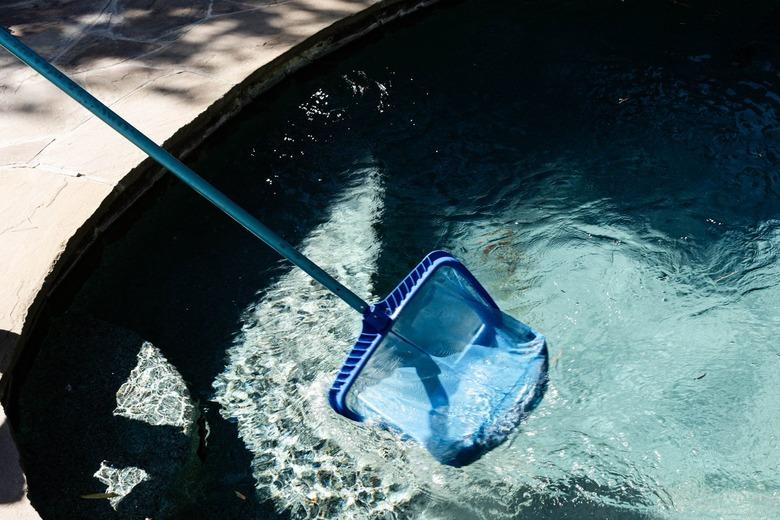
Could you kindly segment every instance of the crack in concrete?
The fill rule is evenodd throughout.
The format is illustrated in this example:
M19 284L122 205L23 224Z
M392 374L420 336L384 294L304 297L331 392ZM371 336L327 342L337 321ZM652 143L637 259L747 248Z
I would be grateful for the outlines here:
M32 220L37 212L42 208L48 208L62 191L66 188L68 184L67 180L62 179L62 185L58 187L48 201L36 204L28 214L22 220L15 223L0 230L0 235L10 232L18 228L21 223L25 222L34 227Z
M11 323L14 323L14 313L19 304L21 300L20 294L24 286L24 281L21 281L18 285L15 294L15 302L13 306L7 314L11 321ZM19 319L24 320L24 315Z
M41 153L53 143L56 141L56 138L51 138L46 144L27 161L28 163L32 163Z

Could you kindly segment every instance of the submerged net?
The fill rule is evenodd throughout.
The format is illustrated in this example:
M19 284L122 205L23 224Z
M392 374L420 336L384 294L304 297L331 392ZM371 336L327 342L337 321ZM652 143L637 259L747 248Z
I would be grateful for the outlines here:
M428 266L429 274L417 282L405 296L397 288L386 301L404 298L391 330L366 354L367 360L346 394L346 403L352 413L365 420L374 420L413 438L425 446L439 461L457 466L471 462L486 451L503 441L525 412L529 411L541 395L546 379L547 353L544 337L498 309L487 294L459 262L438 256L449 263L436 267ZM427 257L413 273L427 266L434 253ZM398 288L413 286L411 274Z

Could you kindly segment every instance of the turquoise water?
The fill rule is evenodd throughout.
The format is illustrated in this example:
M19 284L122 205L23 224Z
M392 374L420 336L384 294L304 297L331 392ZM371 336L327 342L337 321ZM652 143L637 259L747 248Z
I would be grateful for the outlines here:
M363 40L290 79L245 111L200 150L191 163L361 295L381 297L429 250L449 249L468 265L505 311L547 335L550 348L550 383L543 402L506 442L469 467L441 467L422 447L339 417L327 406L325 392L360 326L353 313L172 180L160 185L106 237L54 303L29 374L19 385L17 418L34 504L54 517L115 517L108 502L78 499L81 493L106 489L93 475L105 460L117 468L138 467L157 479L138 483L117 508L124 516L137 495L140 505L190 517L471 518L772 519L780 512L780 346L780 122L779 11L768 3L747 9L728 3L465 1L445 4ZM115 416L116 391L129 377L144 339L160 350L155 362L175 390L183 380L202 421L192 428L208 441L182 440L180 423ZM93 432L85 436L79 416L95 417ZM160 458L177 471L161 474Z

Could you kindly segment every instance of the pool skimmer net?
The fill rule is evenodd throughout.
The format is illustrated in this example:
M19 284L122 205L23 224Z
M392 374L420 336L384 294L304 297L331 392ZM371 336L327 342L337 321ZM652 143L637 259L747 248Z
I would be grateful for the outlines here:
M338 413L358 421L373 421L421 443L442 463L457 466L468 464L504 440L522 417L539 401L546 383L547 351L544 337L501 311L486 291L462 263L449 254L439 251L428 254L383 301L373 305L367 303L200 176L119 116L6 30L0 26L0 44L134 144L190 187L280 254L363 315L362 331L336 378L329 394L329 402Z

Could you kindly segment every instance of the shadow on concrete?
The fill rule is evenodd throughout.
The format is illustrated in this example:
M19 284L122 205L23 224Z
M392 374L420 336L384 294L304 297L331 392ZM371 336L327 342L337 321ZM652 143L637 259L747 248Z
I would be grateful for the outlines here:
M25 491L25 478L19 463L17 451L10 430L8 422L0 412L0 504L4 504L16 502L23 498Z
M132 60L138 60L138 69L176 67L183 70L192 65L199 74L217 72L201 54L214 40L226 35L237 36L268 36L268 44L275 45L301 41L301 35L311 33L311 24L321 24L347 16L355 10L349 4L369 4L360 0L345 0L331 8L323 8L320 2L309 0L255 0L214 2L210 0L174 0L167 2L151 2L147 0L125 0L118 2L99 0L66 0L42 7L37 0L22 0L5 7L0 14L0 26L6 27L49 60L71 74L97 70ZM0 53L0 78L23 66L9 55ZM9 109L28 113L45 111L44 103L30 100ZM254 46L230 49L233 59L248 59L258 51ZM197 25L210 25L209 39L187 37L188 32ZM186 99L190 95L186 89L168 90L164 93ZM90 82L102 81L93 75Z
M2 407L4 396L3 390L7 382L8 376L3 377L11 363L12 351L19 338L17 334L4 330L0 330L0 504L6 504L16 502L23 498L25 491L25 478L19 462L19 456L14 439L11 433L10 426Z
M9 331L0 329L0 403L2 403L4 398L4 389L5 387L3 375L7 372L12 360L12 354L19 338L17 334Z

